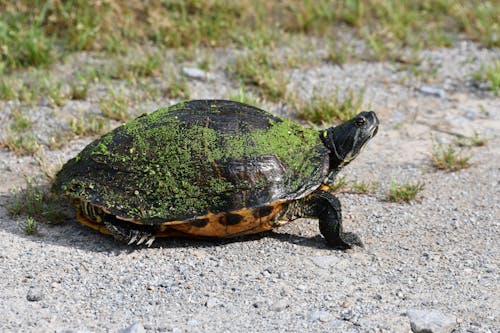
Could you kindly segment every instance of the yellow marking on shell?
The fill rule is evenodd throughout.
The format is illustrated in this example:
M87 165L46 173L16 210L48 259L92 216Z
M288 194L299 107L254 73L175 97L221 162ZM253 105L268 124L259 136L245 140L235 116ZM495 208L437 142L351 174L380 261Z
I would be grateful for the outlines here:
M271 205L272 211L265 216L259 217L254 216L255 208L243 208L239 210L230 212L230 214L236 214L244 217L239 223L232 225L222 224L218 221L228 213L224 212L215 214L210 212L206 215L178 223L179 221L167 222L160 227L160 232L157 236L161 237L163 232L167 232L171 230L177 231L185 236L192 237L218 237L216 238L230 237L258 233L264 231L270 230L279 225L271 223L278 213L284 209L284 205L289 200L282 200ZM200 219L208 219L206 226L200 227L194 226L188 222Z
M328 134L326 130L322 132L324 138L326 138Z

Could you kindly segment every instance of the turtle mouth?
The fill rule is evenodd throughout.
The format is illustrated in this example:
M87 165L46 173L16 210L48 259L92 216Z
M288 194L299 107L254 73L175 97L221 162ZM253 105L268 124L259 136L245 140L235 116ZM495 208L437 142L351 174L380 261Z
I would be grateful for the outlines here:
M378 117L376 115L374 111L369 111L369 113L368 113L372 118L372 123L371 138L372 138L378 133L379 123Z

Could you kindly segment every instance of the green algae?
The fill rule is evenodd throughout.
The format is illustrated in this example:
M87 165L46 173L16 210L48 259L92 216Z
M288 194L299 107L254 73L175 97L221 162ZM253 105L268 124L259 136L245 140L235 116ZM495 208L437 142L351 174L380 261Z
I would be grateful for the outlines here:
M277 199L272 192L266 197L272 185L283 188L283 193L290 195L312 182L318 185L322 176L322 156L325 152L317 131L306 129L291 120L280 120L260 110L257 116L268 117L267 127L246 132L230 132L223 127L211 126L210 121L180 120L185 114L185 103L173 107L160 109L151 114L133 120L98 139L85 148L69 167L65 166L58 176L59 184L69 183L70 194L109 208L117 214L142 220L150 218L181 219L204 214L208 211L216 212L243 208L234 206L233 198L244 189L254 193L256 198ZM237 180L225 167L232 161L241 161L249 163L265 155L274 155L284 167L285 173L280 179L281 184L271 184L276 180L268 179L263 170L249 171L256 173ZM206 111L207 117L220 111L213 102ZM267 202L248 202L249 205L262 204Z

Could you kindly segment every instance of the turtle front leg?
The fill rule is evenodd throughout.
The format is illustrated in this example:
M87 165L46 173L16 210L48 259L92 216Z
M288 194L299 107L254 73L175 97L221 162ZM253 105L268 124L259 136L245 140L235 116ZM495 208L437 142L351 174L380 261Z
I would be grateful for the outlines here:
M334 195L329 192L318 190L307 197L297 202L297 205L287 212L286 217L292 219L302 217L315 217L319 219L319 229L328 244L334 248L339 249L349 249L355 246L364 247L360 239L356 234L349 232L343 232L342 227L342 220L341 205L339 200Z

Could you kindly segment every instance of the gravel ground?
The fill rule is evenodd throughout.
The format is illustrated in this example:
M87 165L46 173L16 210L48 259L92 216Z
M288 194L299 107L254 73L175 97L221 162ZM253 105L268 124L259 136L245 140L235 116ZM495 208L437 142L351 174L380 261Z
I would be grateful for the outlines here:
M433 318L449 324L441 332L500 332L499 252L500 218L500 99L472 85L469 76L484 63L500 57L499 50L485 50L465 42L451 49L426 51L421 55L437 68L436 77L429 83L409 77L389 63L358 63L339 66L321 63L309 68L290 70L288 89L307 98L315 89L326 95L337 89L364 88L367 106L376 111L381 121L379 133L359 158L343 172L347 180L380 182L380 187L369 195L341 193L346 231L354 231L362 237L366 247L341 252L327 248L319 234L316 221L304 219L263 235L213 242L170 239L156 241L151 248L124 246L73 221L54 226L41 225L41 236L27 236L18 228L23 218L9 217L5 207L14 188L24 184L24 176L38 174L39 164L33 157L17 157L5 150L0 150L0 243L4 245L0 257L0 316L0 331L7 332L129 332L243 332L403 332L418 331L417 315L424 313L424 325ZM451 142L455 137L449 133L471 135L475 132L488 139L486 146L471 149L473 166L451 174L434 170L430 162L433 142ZM207 80L189 79L193 98L217 98L234 88L222 69L231 56L219 57ZM385 197L392 180L397 182L424 181L425 188L416 201L406 204L386 202ZM92 139L72 140L59 151L45 151L45 162L54 167L72 157ZM42 136L60 121L44 105L31 110L36 117L35 135ZM77 109L92 109L84 102L70 102L55 113L68 114ZM289 111L285 105L268 105L271 112L283 115ZM7 119L11 104L2 101L1 118ZM64 64L56 70L64 72Z

